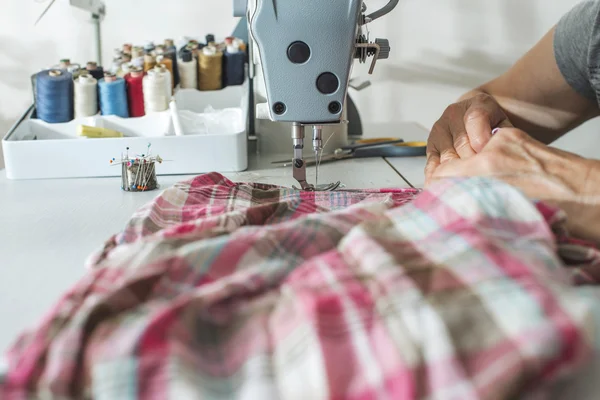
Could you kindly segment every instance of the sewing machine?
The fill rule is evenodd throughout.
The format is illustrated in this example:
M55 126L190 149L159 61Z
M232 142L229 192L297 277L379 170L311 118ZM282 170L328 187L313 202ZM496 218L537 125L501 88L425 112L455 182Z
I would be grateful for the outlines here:
M260 102L260 93L253 102L255 119L263 119L290 126L293 149L293 175L303 190L312 191L318 188L306 181L306 167L303 154L306 126L312 126L312 146L317 158L323 149L323 130L329 127L347 123L347 97L351 71L354 59L364 62L371 58L370 75L374 70L377 60L388 58L390 47L387 39L371 41L365 29L365 25L387 14L396 7L398 0L391 0L381 9L368 14L366 4L361 0L305 0L300 2L293 0L234 0L234 16L246 17L250 60L249 76L256 89L264 85L266 102ZM336 186L332 184L321 189L328 190Z

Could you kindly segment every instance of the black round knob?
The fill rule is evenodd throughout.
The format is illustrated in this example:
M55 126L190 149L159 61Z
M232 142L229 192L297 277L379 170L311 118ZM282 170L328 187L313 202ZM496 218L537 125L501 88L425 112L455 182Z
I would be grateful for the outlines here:
M389 42L390 41L386 39L382 39L376 38L375 43L379 45L380 49L379 55L377 59L388 59L391 49Z
M311 53L310 47L305 43L300 41L296 41L291 44L288 48L287 53L288 59L293 63L298 64L302 64L308 61L310 57Z
M335 74L329 72L325 72L320 75L317 79L316 85L318 90L324 94L331 94L337 91L339 87L339 80Z
M276 102L273 106L273 112L274 110L275 114L280 115L286 112L286 107L284 103L280 102Z
M341 111L341 107L342 108L340 103L336 101L329 103L328 108L329 112L332 114L337 114Z

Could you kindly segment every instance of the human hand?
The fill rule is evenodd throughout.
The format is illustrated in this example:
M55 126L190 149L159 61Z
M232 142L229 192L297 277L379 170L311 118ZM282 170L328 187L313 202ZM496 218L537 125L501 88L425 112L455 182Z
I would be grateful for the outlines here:
M565 211L568 217L568 227L574 235L600 243L600 226L589 222L600 219L600 182L598 177L600 170L600 162L583 158L574 154L551 148L532 138L526 132L513 128L499 129L480 153L467 159L453 159L438 166L426 182L426 187L441 179L456 177L470 177L479 176L499 179L519 189L531 199L540 200L556 205Z
M449 106L438 121L434 125L430 133L427 148L427 162L425 170L426 179L430 178L439 165L451 160L467 158L481 152L491 137L492 128L513 126L500 106L493 97L486 94L481 93L472 97Z

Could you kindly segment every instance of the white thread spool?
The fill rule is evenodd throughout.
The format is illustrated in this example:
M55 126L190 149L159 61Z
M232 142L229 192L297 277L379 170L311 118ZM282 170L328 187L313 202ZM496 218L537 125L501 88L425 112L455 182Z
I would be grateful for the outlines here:
M88 74L83 74L76 79L74 83L74 106L75 118L89 117L98 114L98 94L97 80Z
M197 76L197 60L193 56L191 52L185 53L183 57L178 60L178 66L180 78L180 87L183 89L198 89Z
M147 75L143 79L143 88L145 109L146 113L164 111L168 109L168 102L170 98L166 96L166 89L165 91L167 81L166 74L159 68L155 68L148 71Z
M164 60L164 56L160 56L158 57L157 58L157 66L156 68L160 69L163 74L164 72L166 79L166 86L165 91L166 89L166 94L168 101L172 97L173 91L173 85L172 83L174 78L169 70L165 65L160 63Z

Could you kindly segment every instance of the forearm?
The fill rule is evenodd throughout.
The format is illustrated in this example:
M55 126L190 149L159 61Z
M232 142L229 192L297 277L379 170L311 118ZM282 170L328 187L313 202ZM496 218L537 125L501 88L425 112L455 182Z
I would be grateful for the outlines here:
M598 106L572 89L566 81L559 69L554 53L553 46L554 28L543 37L544 38L503 75L463 95L461 99L465 99L479 93L485 93L495 98L498 103L515 127L524 131L541 142L548 144L572 129L595 116L599 115Z
M518 99L500 95L491 87L484 85L466 93L459 98L459 101L466 100L480 94L486 94L494 97L509 119L513 126L526 132L532 137L545 144L549 144L576 126L567 122L559 120L539 107L532 105L522 104Z
M494 97L509 119L513 126L526 132L535 139L545 144L549 144L588 120L598 115L598 110L592 106L576 104L576 108L558 104L552 105L538 104L510 96L512 95L501 90L497 90L498 85L493 82L466 93L463 97L471 97L477 94L484 93ZM582 98L576 101L585 102Z

